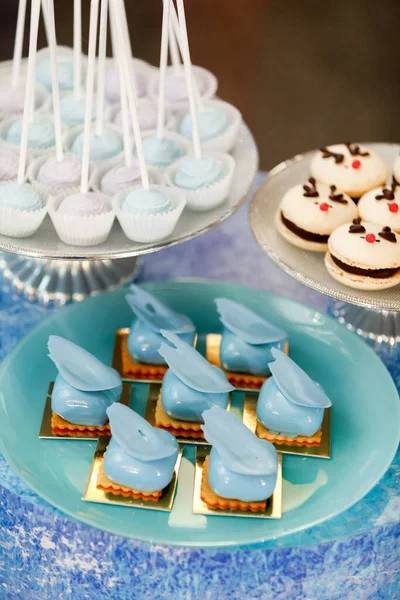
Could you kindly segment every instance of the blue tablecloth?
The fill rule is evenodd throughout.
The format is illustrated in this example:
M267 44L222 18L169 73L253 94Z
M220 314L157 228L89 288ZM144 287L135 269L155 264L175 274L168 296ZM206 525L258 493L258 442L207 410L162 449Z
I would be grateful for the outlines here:
M84 600L127 600L138 599L209 600L278 599L333 600L380 599L394 600L400 596L400 451L384 478L364 499L345 513L309 530L271 542L251 550L204 550L164 547L116 537L72 521L54 509L25 486L0 456L0 600ZM254 242L248 227L247 207L242 207L236 215L216 229L193 241L144 258L141 277L147 280L196 277L237 282L274 291L306 302L323 310L327 309L328 299L292 280L271 263ZM0 293L0 359L6 355L20 338L48 314L48 309L30 304L3 289ZM399 385L399 356L392 350L384 358Z

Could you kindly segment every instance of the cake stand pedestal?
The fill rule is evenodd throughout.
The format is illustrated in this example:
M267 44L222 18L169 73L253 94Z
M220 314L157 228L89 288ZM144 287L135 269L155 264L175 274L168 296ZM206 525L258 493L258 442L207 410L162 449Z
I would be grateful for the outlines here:
M112 260L55 260L36 258L31 258L5 252L0 254L0 274L4 287L9 287L21 294L30 301L37 301L44 305L63 305L71 301L75 302L83 300L86 296L92 296L104 291L110 291L133 280L137 276L139 269L137 257L130 257Z
M377 347L388 350L395 348L399 349L400 337L400 294L399 287L376 291L366 291L349 288L334 280L329 274L325 266L323 253L302 250L290 244L280 236L275 226L275 217L284 194L292 187L306 182L310 172L310 163L315 151L311 151L302 155L298 155L278 165L272 170L255 195L250 207L250 226L255 239L266 254L284 271L299 282L332 298L328 311L349 329L354 331ZM387 164L392 164L399 151L398 144L373 143L365 145L370 149L380 154Z

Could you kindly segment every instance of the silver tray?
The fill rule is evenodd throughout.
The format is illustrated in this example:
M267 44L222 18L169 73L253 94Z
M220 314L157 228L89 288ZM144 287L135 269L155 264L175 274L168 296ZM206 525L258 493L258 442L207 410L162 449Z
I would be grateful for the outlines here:
M48 215L36 233L28 238L18 239L0 235L0 250L37 258L52 259L83 260L101 260L123 258L147 254L190 240L208 231L222 222L233 214L244 202L251 191L258 169L258 150L253 137L247 126L243 123L240 129L237 141L231 154L236 159L236 167L230 194L224 203L215 209L201 213L185 209L178 223L171 236L160 242L149 244L145 244L132 242L125 237L117 221L114 224L110 235L106 242L100 245L92 247L76 247L67 245L59 240ZM10 74L11 61L0 62L0 79L4 81Z
M336 299L363 307L381 310L400 311L400 286L384 290L376 291L361 291L346 287L335 280L330 276L324 264L324 253L312 252L300 249L290 244L280 236L274 224L274 218L279 205L284 194L289 188L306 181L309 176L309 165L315 151L311 151L302 155L298 155L281 163L271 170L268 176L258 190L253 199L250 208L250 226L255 239L267 255L286 273L303 284ZM396 144L380 143L367 143L366 147L379 153L390 168L399 152L400 146Z

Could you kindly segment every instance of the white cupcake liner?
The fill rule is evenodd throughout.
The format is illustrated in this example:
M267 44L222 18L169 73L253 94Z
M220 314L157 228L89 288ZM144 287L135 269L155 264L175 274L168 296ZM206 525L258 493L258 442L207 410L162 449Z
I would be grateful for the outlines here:
M193 64L192 68L194 73L199 75L206 82L205 91L200 96L203 101L207 101L214 97L218 88L218 80L212 72L202 67ZM158 101L158 73L154 73L149 81L148 88L148 97L153 100ZM189 109L189 101L188 99L177 101L170 101L165 98L165 104L173 110L178 112ZM171 65L168 69L174 69ZM181 66L182 70L183 66Z
M176 131L177 122L177 118L175 114L166 106L166 114L165 125L164 129L170 131ZM121 125L115 122L116 117L121 108L119 101L110 105L108 112L109 122L113 124L118 127L122 127L122 122ZM157 103L147 97L143 97L138 100L138 104L144 101L153 103L156 105ZM141 134L145 135L147 133L152 130L146 129L141 129ZM131 133L133 139L133 130L131 125Z
M133 58L135 72L139 73L145 78L147 82L146 89L144 95L140 96L140 99L147 97L147 93L149 82L153 75L158 72L158 68L151 65L145 61L141 59ZM105 91L105 95L109 104L113 105L120 102L120 94L110 94L106 86ZM114 58L107 58L105 68L107 70L115 66L115 62Z
M172 131L165 130L162 137L168 139L175 141L181 148L183 153L182 157L190 152L192 146L190 141L179 133ZM163 180L165 171L170 167L156 166L147 164L148 168L151 169L158 174L159 177ZM150 130L142 135L142 141L150 137L158 135L156 130Z
M80 184L76 186L72 186L67 188L52 187L42 183L37 180L38 173L41 167L51 155L43 156L37 158L31 162L27 170L27 178L37 192L44 197L46 205L50 196L55 196L61 194L65 196L71 195L79 192L80 188ZM77 157L73 155L75 159Z
M167 168L164 175L164 181L167 185L180 190L185 196L188 208L198 212L206 211L214 208L222 204L229 194L236 163L232 156L226 153L212 152L207 152L204 156L210 156L224 163L225 171L224 176L212 183L199 189L193 190L178 187L174 182L175 176L183 159L180 159Z
M80 125L73 128L71 128L64 133L64 147L65 151L79 157L80 155L72 153L71 150L74 141L79 134L83 132L84 128L84 125ZM98 160L90 159L91 165L113 165L117 161L122 160L124 153L123 149L120 153L112 157L105 159ZM104 124L107 128L115 131L120 134L123 139L123 135L121 129L111 123ZM93 127L92 132L94 129L95 125L93 122L92 127Z
M38 194L43 205L42 209L30 211L26 211L15 208L6 207L0 205L0 234L11 237L20 238L28 237L36 232L44 220L47 211L44 199L38 192ZM10 182L0 182L0 195L1 193L1 186Z
M102 214L82 217L80 216L62 215L58 213L58 208L63 200L69 195L63 193L56 196L50 197L47 205L49 214L58 236L62 242L74 246L93 246L101 244L107 239L111 230L115 216L111 206L111 201L107 196L103 195L104 200L110 208L109 212Z
M124 160L119 159L119 160L114 161L112 165L109 164L105 165L94 165L92 169L90 180L90 188L94 191L99 192L104 194L101 188L101 181L103 177L109 170L115 166L124 164ZM163 178L157 169L153 169L148 166L148 171L149 181L151 185L159 185L163 183ZM131 191L135 187L137 187L137 183L125 189Z
M20 149L20 144L16 144L9 142L5 139L9 129L14 122L23 117L19 116L14 116L14 117L7 119L0 123L0 146L6 147L18 153L19 153ZM28 147L28 153L31 158L32 159L43 156L48 156L54 152L55 148L55 142L53 145L46 148L36 148ZM46 113L42 113L38 114L38 118L48 118L53 124L53 115Z
M223 132L212 138L201 141L202 151L221 152L229 153L234 147L242 120L242 116L239 110L234 106L226 102L219 99L212 99L204 103L204 107L209 106L222 109L228 116L229 120L229 125ZM179 132L181 122L187 111L179 115L178 120L177 131ZM190 138L189 142L193 142Z
M151 187L160 190L167 194L174 208L167 213L148 215L138 215L121 210L122 203L130 191L135 188L120 193L114 196L112 203L118 220L127 238L132 241L146 243L152 243L164 239L170 235L174 229L181 215L186 203L185 198L181 191L176 188L169 188L164 185L156 185Z

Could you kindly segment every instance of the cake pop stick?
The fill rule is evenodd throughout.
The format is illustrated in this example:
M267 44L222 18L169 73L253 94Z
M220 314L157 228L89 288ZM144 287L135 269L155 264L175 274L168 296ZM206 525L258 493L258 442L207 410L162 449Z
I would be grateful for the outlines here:
M82 67L82 35L81 12L81 0L74 0L74 9L73 46L74 68L74 96L76 100L79 100L81 95Z
M62 162L64 156L63 151L62 128L61 123L60 102L57 63L57 49L54 12L54 0L43 0L42 7L46 5L47 23L48 28L47 31L49 37L48 40L49 45L52 75L52 98L54 118L56 149L56 157L58 162Z
M115 18L114 12L109 4L110 12L110 19L111 35L113 42L113 50L114 58L117 64L120 82L120 95L122 119L123 136L124 144L125 165L128 167L132 165L132 145L131 132L129 120L129 111L126 86L126 81L124 75L122 62L123 58L119 56L118 49L116 29Z
M131 57L124 33L122 1L118 0L111 0L114 9L118 47L118 57L122 64L124 76L126 80L126 88L134 136L142 183L143 188L149 189L149 182L147 168L144 155L138 117L136 107L136 96L134 92L134 74L132 68L132 64Z
M104 86L106 53L107 33L108 0L101 0L100 26L99 39L98 62L97 85L97 98L96 131L96 135L102 135L104 127L104 101L105 91Z
M170 0L163 0L163 6L162 29L160 55L159 88L158 95L157 133L157 136L161 138L163 134L165 119L165 79L168 56L168 42L170 14Z
M29 125L30 115L32 103L31 99L34 93L35 75L35 61L37 46L38 29L40 13L40 0L32 0L30 27L28 60L27 77L25 95L23 119L22 126L19 162L18 176L17 180L19 184L23 184L25 177L28 143Z
M172 22L171 21L171 17L170 15L169 32L169 48L170 52L171 60L175 73L179 72L179 69L181 65L180 56Z
M201 158L201 150L200 141L197 118L196 109L195 93L194 90L192 72L189 46L188 41L186 22L183 0L177 0L178 13L179 17L180 37L181 48L188 90L189 101L193 130L193 145L195 158Z
M18 86L20 78L21 63L22 57L23 39L25 26L26 8L27 0L19 0L17 22L13 56L12 77L11 85L14 88Z
M179 46L182 55L182 48L179 21L174 4L171 0L171 16L170 16L173 33L175 40ZM197 83L194 77L192 77L193 89L194 89L195 101L200 111L204 111L204 106L202 100L198 91Z
M50 46L50 32L49 17L47 4L47 0L42 0L42 13L45 30L48 46Z
M84 134L82 160L81 193L84 194L88 192L89 172L90 148L91 123L92 117L92 107L94 91L94 81L95 61L97 37L98 16L99 10L99 0L91 0L90 9L89 42L86 93L85 118L84 127Z

